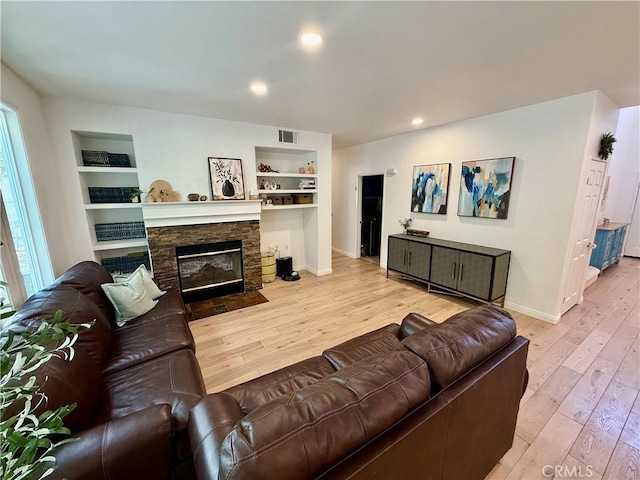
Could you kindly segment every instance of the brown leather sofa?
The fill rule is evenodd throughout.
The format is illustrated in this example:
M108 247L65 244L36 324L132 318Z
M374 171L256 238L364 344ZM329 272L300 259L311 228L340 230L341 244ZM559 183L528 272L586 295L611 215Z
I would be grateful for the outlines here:
M204 398L191 412L189 428L198 480L312 479L480 479L484 478L512 445L520 400L527 383L526 363L528 340L516 335L516 324L505 310L490 305L471 309L438 324L416 314L409 314L400 325L390 325L327 350L323 354Z
M82 262L69 269L50 286L30 297L18 311L6 329L17 331L35 327L43 319L52 319L57 310L61 310L65 321L75 324L96 320L93 328L80 330L72 362L54 358L37 372L43 391L48 398L47 410L76 402L78 407L64 420L78 441L64 445L55 453L58 466L49 479L143 479L194 478L187 427L190 409L207 393L194 352L195 344L189 329L184 305L178 292L169 290L152 310L120 327L115 326L114 310L99 285L113 281L111 275L100 265L94 262Z

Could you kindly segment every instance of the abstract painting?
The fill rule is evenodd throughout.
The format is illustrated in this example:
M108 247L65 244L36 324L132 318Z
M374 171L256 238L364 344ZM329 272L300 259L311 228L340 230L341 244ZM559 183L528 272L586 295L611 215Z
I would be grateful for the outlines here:
M462 167L458 211L458 216L467 216L502 219L506 219L508 212L513 168L515 157L502 158L463 162Z
M443 214L447 214L447 207L448 189L451 164L447 164L422 165L414 166L413 173L413 177L411 207L412 212Z

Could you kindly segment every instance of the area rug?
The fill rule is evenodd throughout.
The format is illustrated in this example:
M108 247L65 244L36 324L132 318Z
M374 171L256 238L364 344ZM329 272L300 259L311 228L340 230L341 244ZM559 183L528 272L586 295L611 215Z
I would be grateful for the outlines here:
M190 303L186 305L188 313L190 314L192 320L196 320L207 317L259 304L269 302L258 290L252 292L248 292L228 295L198 302Z

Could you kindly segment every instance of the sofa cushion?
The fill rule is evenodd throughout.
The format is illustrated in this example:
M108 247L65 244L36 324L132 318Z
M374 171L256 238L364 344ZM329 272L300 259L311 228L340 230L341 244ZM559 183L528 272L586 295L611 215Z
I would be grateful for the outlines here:
M401 323L400 330L398 335L401 340L420 331L433 325L435 325L438 323L418 313L413 312L406 315Z
M195 350L195 343L191 332L183 315L171 313L160 316L161 310L154 315L153 321L141 323L136 321L128 322L129 328L117 328L113 331L111 349L102 371L103 375L107 375L177 350L184 349Z
M310 386L279 397L255 409L240 421L222 442L220 453L220 478L257 480L274 478L274 473L291 478L313 478L403 417L427 399L429 395L429 378L427 366L420 358L410 352L397 350L371 356L330 375ZM286 474L280 469L286 464Z
M53 452L56 462L55 469L48 480L76 480L80 479L103 480L137 480L141 479L170 480L170 475L172 424L170 405L156 405L108 423L95 426L78 434L80 440L64 444Z
M66 406L76 403L76 408L64 418L64 424L74 433L92 425L96 416L99 402L99 393L102 385L99 371L91 357L84 350L77 348L72 360L54 356L30 375L36 378L36 385L40 387L40 392L44 395L45 401L38 403L37 396L32 402L35 408L33 413L37 416L48 410L54 410L62 406ZM23 406L22 402L16 402L5 411L1 412L4 418L17 414Z
M148 312L156 306L158 302L152 299L144 283L144 278L140 275L132 276L126 283L112 283L102 284L101 287L114 307L116 315L116 325L120 327L129 321Z
M191 350L183 349L148 361L144 363L119 371L105 377L99 416L99 422L105 422L127 415L152 405L171 404L176 433L176 453L181 460L191 456L187 428L189 412L206 393L204 384L196 358Z
M114 275L114 281L117 283L128 283L135 278L140 278L148 294L153 300L157 299L166 293L166 291L160 290L154 282L144 264L141 264L135 271L128 275Z
M223 391L236 399L244 412L246 414L280 396L313 384L330 374L336 371L330 362L321 356L317 356L300 362L255 379L233 387Z
M110 348L111 342L111 326L98 307L91 299L73 288L66 285L57 285L40 291L31 296L21 307L12 319L9 328L16 331L27 328L31 325L35 328L43 320L52 320L57 310L62 310L62 321L72 324L88 323L95 320L95 324L90 328L79 328L78 337L75 347L83 349L92 357L99 368L104 361Z
M374 354L392 351L393 350L402 349L398 336L400 328L398 324L391 324L379 329L357 337L324 351L323 356L332 363L335 368L339 370L360 360L368 357Z
M51 285L53 286L62 285L66 285L80 292L85 295L98 306L104 317L115 326L115 313L111 304L100 287L101 284L114 282L111 274L101 265L93 261L85 261L77 264L70 268Z
M169 314L176 314L182 317L186 323L189 321L184 303L178 290L170 288L168 289L166 294L157 299L157 305L153 309L120 327L113 329L116 331L123 331L129 328L137 328L139 325L147 323L153 323L157 321L157 319L165 316Z
M484 306L471 309L453 316L442 323L430 327L404 339L402 344L427 362L434 387L444 388L510 342L516 336L516 325L510 314L506 310L493 306Z

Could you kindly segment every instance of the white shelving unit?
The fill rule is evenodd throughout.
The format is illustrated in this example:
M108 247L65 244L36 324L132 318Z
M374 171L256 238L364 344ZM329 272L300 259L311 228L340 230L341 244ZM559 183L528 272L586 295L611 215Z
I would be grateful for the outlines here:
M256 172L258 191L261 198L269 198L286 197L294 195L312 195L312 202L302 204L262 205L261 225L262 249L266 250L277 244L282 256L292 255L294 268L304 268L317 273L319 262L319 223L318 206L328 186L323 186L320 180L317 151L290 148L284 147L255 147ZM299 188L300 180L315 179L315 189ZM270 183L275 182L281 188L271 189L260 188L262 181ZM260 163L267 165L278 172L259 172ZM306 169L311 164L315 170L313 174L300 173L300 169Z
M148 252L147 238L139 238L116 240L98 241L95 229L95 224L131 222L144 222L140 203L91 203L89 193L89 187L139 187L133 139L131 135L73 131L72 135L76 157L77 169L84 205L92 247L96 261L100 262L104 258L125 256L131 253ZM131 163L131 167L117 167L87 166L83 164L82 150L105 151L111 153L123 153L128 155Z

